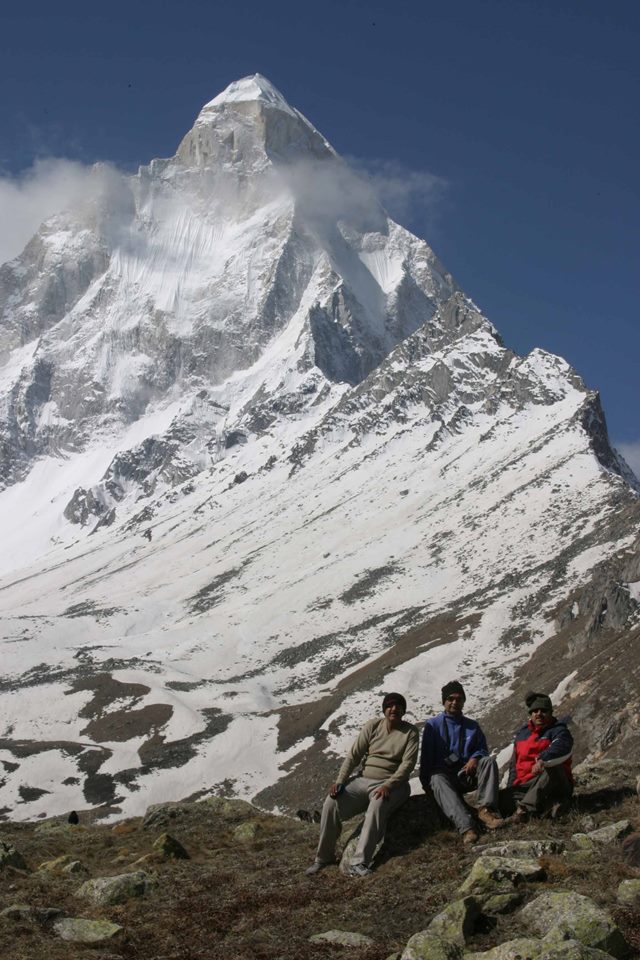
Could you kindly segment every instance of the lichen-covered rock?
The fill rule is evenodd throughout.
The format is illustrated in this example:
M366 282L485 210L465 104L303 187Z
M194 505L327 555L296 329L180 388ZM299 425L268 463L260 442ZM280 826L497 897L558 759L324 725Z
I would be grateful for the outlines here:
M461 894L495 892L495 883L503 880L520 881L533 881L545 879L545 870L537 861L519 858L487 857L483 856L476 860L469 875L459 888Z
M552 944L559 944L566 940L576 940L588 947L593 947L609 953L618 958L626 957L629 951L629 947L620 931L614 923L609 914L589 898L572 891L546 892L525 906L519 915L523 923Z
M509 914L522 904L523 898L522 894L515 891L514 892L497 894L484 898L481 904L482 912L491 916Z
M374 943L373 939L362 934L356 932L337 930L331 930L309 937L309 942L316 943L330 943L350 947L369 946Z
M142 829L148 829L160 826L164 826L173 820L181 818L190 812L190 805L176 802L168 802L160 804L153 804L148 807L145 813L142 823Z
M632 826L629 820L622 820L612 823L610 823L600 828L587 833L588 838L597 844L608 844L620 839L632 831Z
M86 881L77 892L76 895L90 900L94 903L100 905L111 905L121 903L131 898L144 896L151 892L157 884L156 880L143 871L138 871L115 876L98 878Z
M89 875L89 870L80 860L72 860L63 866L61 870L62 874L77 877Z
M516 840L480 847L482 856L498 856L502 857L531 859L542 856L562 854L567 847L563 841L555 839L543 839L539 840Z
M22 870L28 870L27 865L21 854L10 844L4 841L0 840L0 871L8 867L13 867Z
M254 820L247 820L237 825L233 832L233 836L236 841L244 843L255 840L261 829L259 822Z
M596 850L596 843L589 834L579 833L574 833L571 838L573 843L580 851L592 853Z
M617 898L618 902L626 906L634 907L640 909L640 879L628 879L622 881L619 886L617 892Z
M463 949L459 944L444 940L432 934L428 929L414 934L409 940L401 956L401 960L462 960L463 954Z
M92 944L111 940L119 934L123 928L117 924L102 920L92 920L80 918L65 918L54 922L54 930L63 940L71 942Z
M0 911L0 917L22 922L34 922L43 925L50 923L64 915L64 911L58 908L36 907L26 904L14 904Z
M81 872L82 864L67 853L52 860L45 861L40 864L37 869L38 873L62 874L63 872L70 873L77 873ZM72 871L67 868L73 864L79 864L79 867L75 867Z
M462 899L455 901L450 904L432 920L428 927L429 934L443 940L453 942L463 946L468 938L472 935L476 921L480 914L480 906L475 898L469 896Z
M189 854L181 843L168 833L163 833L153 843L153 849L161 856L165 859L190 859Z
M488 951L483 952L465 953L464 960L611 960L611 955L596 948L586 946L578 941L568 940L556 945L551 945L543 940L522 938L506 942Z
M463 960L540 960L540 955L543 948L541 940L536 939L521 938L509 941L487 951L477 952L466 952Z

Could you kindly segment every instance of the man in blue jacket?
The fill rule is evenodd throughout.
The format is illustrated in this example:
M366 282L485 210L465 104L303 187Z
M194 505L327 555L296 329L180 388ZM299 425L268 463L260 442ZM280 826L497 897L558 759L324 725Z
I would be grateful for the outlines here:
M489 829L496 829L506 824L498 812L498 794L499 782L497 764L489 755L486 739L478 723L464 716L463 709L466 697L462 685L457 681L451 681L442 688L443 712L424 723L420 769L420 780L425 791L430 789L438 805L446 816L453 821L465 844L475 843L478 839L477 825L471 810L464 801L463 794L477 789L477 817Z

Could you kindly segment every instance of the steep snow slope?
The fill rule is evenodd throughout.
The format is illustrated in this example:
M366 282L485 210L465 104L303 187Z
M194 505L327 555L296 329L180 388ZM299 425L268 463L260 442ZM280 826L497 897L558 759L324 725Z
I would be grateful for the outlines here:
M6 764L0 804L16 818L93 805L135 813L153 801L213 789L287 805L293 796L267 792L293 777L295 790L343 747L385 688L403 688L417 718L437 707L439 685L454 674L469 683L469 708L484 711L506 695L521 666L554 634L557 609L602 564L637 546L638 508L623 465L609 447L599 402L564 361L541 351L517 358L449 276L426 244L391 221L314 128L262 76L240 80L205 106L172 160L154 161L130 179L101 178L96 201L46 222L18 259L0 269L2 434L0 516L5 544L0 595L3 677L0 689L0 759ZM629 592L629 623L639 607Z

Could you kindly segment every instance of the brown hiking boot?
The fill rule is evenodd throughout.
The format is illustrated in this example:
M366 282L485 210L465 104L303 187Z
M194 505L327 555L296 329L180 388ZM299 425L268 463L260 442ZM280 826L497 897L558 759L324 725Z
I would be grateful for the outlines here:
M488 830L493 830L499 829L505 826L505 822L503 818L496 814L493 810L486 806L480 808L477 812L478 819Z
M518 805L514 814L511 815L506 821L506 823L513 825L521 824L527 822L529 818L529 812L522 806Z
M478 842L479 836L477 832L472 828L468 829L462 836L462 841L465 846L474 844Z

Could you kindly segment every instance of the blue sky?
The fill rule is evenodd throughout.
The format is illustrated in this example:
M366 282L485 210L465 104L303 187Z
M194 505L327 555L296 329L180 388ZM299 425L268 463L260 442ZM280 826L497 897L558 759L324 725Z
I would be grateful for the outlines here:
M170 156L202 105L236 78L261 71L321 130L339 152L397 184L401 180L414 187L389 202L390 213L428 240L458 281L498 328L507 344L522 354L537 345L563 355L602 396L612 438L640 469L639 284L640 4L634 0L470 0L325 1L320 4L247 0L242 5L193 0L147 4L117 0L99 5L76 2L44 3L35 0L4 14L0 48L0 177L3 185L17 185L37 159L56 157L88 163L103 159L128 170L157 156ZM420 189L439 177L440 189ZM5 209L3 230L12 229Z

